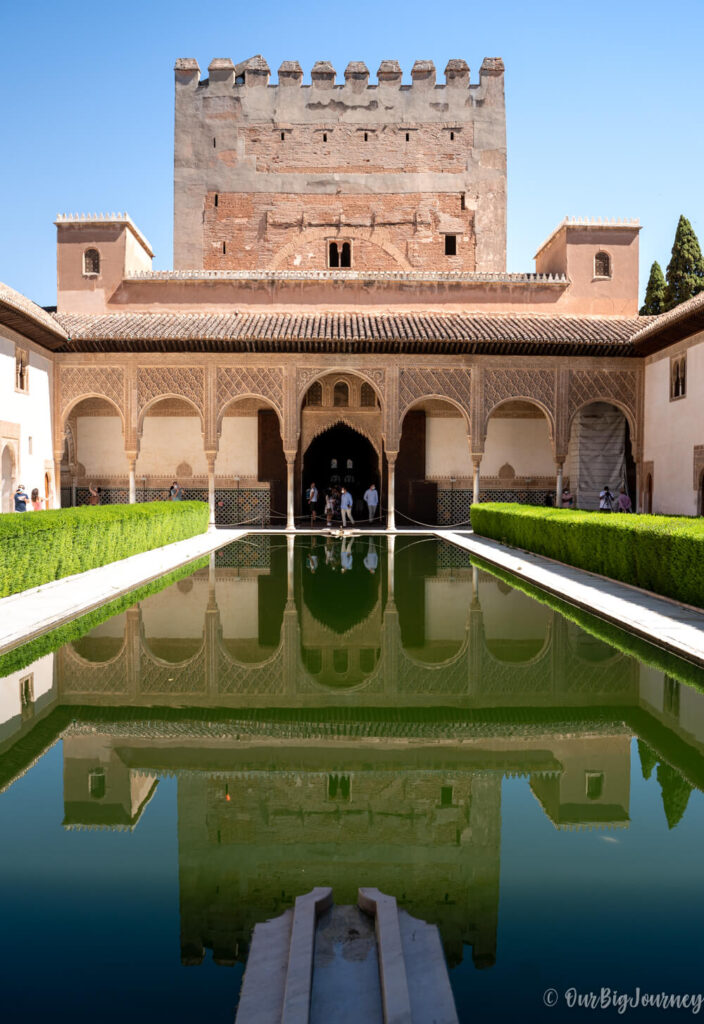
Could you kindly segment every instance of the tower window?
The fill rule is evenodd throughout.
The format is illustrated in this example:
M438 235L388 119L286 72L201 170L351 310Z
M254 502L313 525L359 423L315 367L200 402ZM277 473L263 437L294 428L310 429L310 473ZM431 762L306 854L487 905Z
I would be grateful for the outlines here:
M217 138L213 137L213 148L216 148L216 139Z
M410 134L411 133L407 132L405 134L405 141L408 143L410 140Z
M597 277L607 278L611 277L611 260L609 254L603 251L601 251L596 253L594 260L594 276Z
M20 349L16 349L15 382L15 390L24 393L28 392L29 375L28 374L28 353Z
M463 212L466 208L466 198L465 193L461 193L460 196L460 208Z
M351 268L351 246L350 242L343 242L341 247L340 258L340 268Z
M280 133L280 138L282 142L285 141L285 133L286 132L282 131Z
M450 131L450 140L453 141L454 141L455 137L455 135L454 131Z
M222 253L225 254L226 254L226 242L223 242L222 245Z
M100 272L100 255L97 249L91 248L86 250L85 251L83 257L83 271L84 275L98 275Z
M367 142L368 140L368 132L365 131L364 134L364 141Z
M328 266L331 268L338 268L340 265L340 258L338 244L335 242L330 242L328 252Z
M219 203L219 197L217 193L214 196L214 206L217 207L218 207Z
M323 142L327 142L327 134L325 131L323 134Z
M444 250L446 256L457 256L457 236L448 234L445 237L445 246Z
M596 800L602 797L604 784L604 774L600 772L593 772L587 771L585 774L585 789L587 798L591 800Z
M104 768L97 768L89 771L89 793L92 799L101 799L105 796L106 788L106 774Z

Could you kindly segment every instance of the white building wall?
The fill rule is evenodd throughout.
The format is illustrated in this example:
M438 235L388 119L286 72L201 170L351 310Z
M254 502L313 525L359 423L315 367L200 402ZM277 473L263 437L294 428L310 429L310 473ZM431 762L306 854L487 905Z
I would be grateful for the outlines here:
M437 417L427 416L426 421L426 476L429 480L451 477L472 477L472 465L466 423L462 417Z
M50 653L19 671L0 679L0 743L20 730L22 723L22 710L20 681L31 675L34 699L33 703L35 713L42 710L56 698L56 689L54 679L54 654Z
M644 416L644 462L653 462L653 513L697 515L697 490L693 478L693 447L704 444L704 331L686 342L680 343L647 358L645 368ZM670 401L670 358L685 352L687 361L687 381L686 396Z
M11 511L14 506L8 503L8 498L19 483L24 484L28 494L36 486L43 498L45 491L45 472L50 476L50 507L58 507L59 497L54 483L52 417L53 362L38 346L9 329L0 326L0 459L6 445L12 450L15 466L13 478L3 489L3 512ZM16 347L29 353L29 386L27 393L15 391Z
M139 455L136 467L136 474L176 476L178 466L184 462L189 464L194 475L207 475L207 463L204 452L201 422L199 417L146 416L144 422Z
M128 465L125 453L122 429L122 422L119 416L76 416L76 460L83 465L87 476L115 476L124 477L128 471Z
M238 476L242 478L258 478L258 417L254 416L236 416L223 418L216 467L216 473L222 476Z
M539 419L519 418L503 418L494 416L489 419L485 443L485 451L481 465L482 476L497 476L501 467L508 462L513 468L517 476L523 477L528 476L539 477L554 476L555 468L550 441L548 421L543 417Z

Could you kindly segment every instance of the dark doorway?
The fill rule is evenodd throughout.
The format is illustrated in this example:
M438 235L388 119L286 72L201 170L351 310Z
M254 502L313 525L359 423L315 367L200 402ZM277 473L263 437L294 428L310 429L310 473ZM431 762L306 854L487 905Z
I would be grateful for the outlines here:
M378 454L368 439L345 424L338 424L325 431L313 440L304 455L301 493L302 507L306 508L305 493L311 482L316 483L319 494L318 512L322 517L325 493L328 487L346 487L354 498L353 516L361 521L367 521L367 509L362 496L372 482L381 494Z

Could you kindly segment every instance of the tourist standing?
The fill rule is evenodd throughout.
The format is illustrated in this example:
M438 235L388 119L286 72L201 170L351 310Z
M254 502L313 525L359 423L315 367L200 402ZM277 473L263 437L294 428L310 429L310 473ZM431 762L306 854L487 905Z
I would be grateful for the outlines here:
M630 498L626 492L625 488L621 486L617 506L617 513L632 513L632 503Z
M183 492L180 486L177 481L173 481L173 482L169 490L169 500L174 501L181 501L183 498Z
M561 508L574 508L574 497L570 491L569 487L564 487L562 492L561 499Z
M39 496L39 488L34 488L31 493L31 502L32 510L37 511L42 510L43 500Z
M24 489L23 485L21 483L16 490L14 497L14 512L25 512L30 499Z
M354 524L354 519L352 515L353 500L352 496L346 488L342 486L340 504L341 510L342 526L343 530L347 524L347 518L349 518L350 523Z
M369 522L372 522L376 517L379 501L379 496L374 483L371 483L362 497L367 505Z
M335 509L335 504L333 495L331 490L328 489L325 496L324 510L326 519L326 523L329 528L332 526L332 522Z
M317 513L317 506L319 495L315 482L312 482L306 492L306 496L311 518L311 522L315 521Z
M600 502L599 507L600 512L611 513L613 510L612 501L613 503L613 496L609 489L608 485L605 485L600 493L599 498Z
M88 504L92 506L97 506L101 504L101 487L96 487L93 483L89 483L89 495Z

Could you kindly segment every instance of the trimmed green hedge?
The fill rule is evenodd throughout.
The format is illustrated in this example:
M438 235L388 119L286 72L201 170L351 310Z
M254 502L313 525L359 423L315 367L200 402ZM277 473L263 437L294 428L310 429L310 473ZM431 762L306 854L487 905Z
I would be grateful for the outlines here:
M480 503L471 506L472 528L476 534L536 553L700 607L704 607L704 519L647 515L609 514L506 503Z
M123 558L203 533L208 529L209 508L204 502L155 502L133 505L95 506L0 515L0 597L107 564Z

